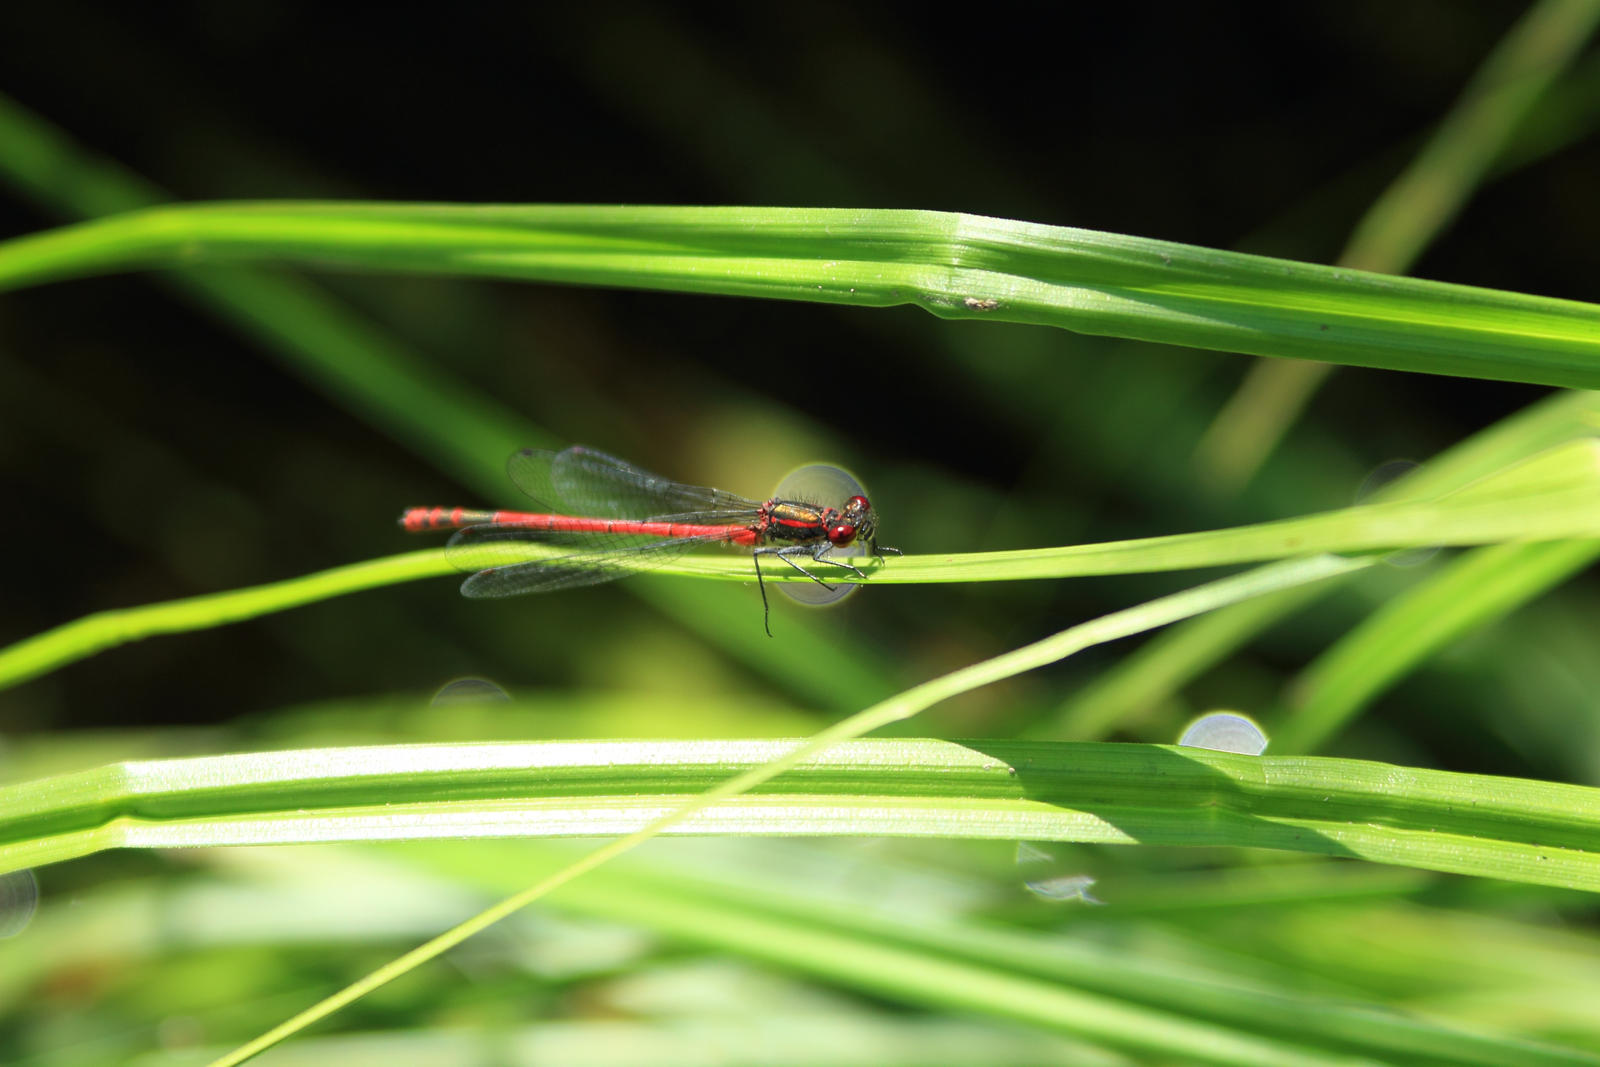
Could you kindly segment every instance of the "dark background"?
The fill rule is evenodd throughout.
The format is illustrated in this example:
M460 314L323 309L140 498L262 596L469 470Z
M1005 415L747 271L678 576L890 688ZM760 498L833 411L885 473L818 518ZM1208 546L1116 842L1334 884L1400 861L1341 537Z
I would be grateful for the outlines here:
M1523 9L1520 5L1403 4L978 7L959 13L822 4L660 9L651 4L415 9L257 3L142 8L64 3L0 8L0 89L77 139L185 199L279 198L910 207L966 211L1327 262ZM1358 370L1338 371L1259 479L1237 497L1207 493L1189 472L1192 445L1250 365L1248 358L1120 343L1038 328L939 322L921 313L419 278L316 275L318 281L413 348L566 440L592 443L674 476L761 496L791 459L835 458L861 473L886 516L883 540L911 551L973 551L1176 532L1349 504L1369 471L1395 457L1422 459L1544 394L1535 388ZM402 505L479 502L438 470L146 275L64 283L0 295L0 482L9 503L0 643L97 611L255 584L415 547L391 526ZM0 694L0 732L228 720L293 704L390 692L426 694L458 673L485 674L512 688L650 684L647 664L678 655L709 664L714 688L794 699L781 685L725 663L624 590L591 590L535 603L467 604L444 580L367 593L223 629L142 641ZM1414 269L1422 277L1590 300L1600 268L1593 92L1569 92L1537 117L1498 173ZM1176 575L1069 583L877 589L828 617L898 664L905 685L1194 580ZM1378 750L1471 770L1534 771L1491 740L1463 739L1448 725L1461 700L1499 700L1480 675L1447 667L1388 696ZM1194 704L1266 705L1287 676L1371 608L1355 596L1271 636L1193 693ZM1110 661L1108 652L955 709L932 732L1008 732ZM0 236L30 233L64 221L14 195L0 196ZM822 368L846 368L850 390L817 386Z

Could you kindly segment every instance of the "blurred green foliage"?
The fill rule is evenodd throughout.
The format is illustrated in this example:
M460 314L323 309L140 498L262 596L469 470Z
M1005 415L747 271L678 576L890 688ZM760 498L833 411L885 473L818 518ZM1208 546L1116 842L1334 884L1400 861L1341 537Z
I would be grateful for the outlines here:
M204 275L211 296L147 275L70 282L0 297L0 481L10 501L0 646L93 612L267 583L413 547L392 525L405 504L515 503L497 472L510 445L589 442L676 477L760 495L795 464L829 459L860 473L884 514L884 540L920 554L1042 547L1265 521L1348 504L1387 460L1429 458L1547 395L1535 387L1349 369L1329 380L1252 479L1235 491L1197 466L1196 449L1248 369L1244 358L889 310L441 279L318 273L260 281L280 301L254 318L216 314L238 276ZM1037 11L989 7L952 19L906 8L385 10L382 14L273 2L156 11L72 2L0 9L7 95L171 197L929 207L1076 226L1328 262L1522 14L1518 7L1362 3L1325 7L1071 9L1071 34L1046 33ZM1218 984L1292 992L1322 1012L1336 998L1408 1012L1451 1030L1359 1053L1414 1062L1536 1062L1518 1034L1561 1044L1548 1061L1594 1061L1595 906L1559 891L1294 863L1235 851L1083 848L1069 852L1118 908L1055 909L1022 895L1009 855L990 847L856 845L693 852L672 841L655 852L662 906L623 879L570 906L583 921L536 916L364 1002L339 1019L393 1062L394 1048L565 1019L595 1059L626 1036L601 1023L752 1020L770 1029L717 1035L756 1062L788 1016L862 1028L854 1050L944 1048L953 1063L1119 1055L1037 1044L1013 1022L1128 1044L1050 1000L939 1040L894 1026L969 1019L984 1006L909 990L927 960L973 952L990 964L1018 928ZM529 601L466 602L447 579L362 593L224 628L128 645L0 694L0 777L7 781L134 756L332 743L509 737L754 736L802 733L918 681L1191 583L1185 574L1049 582L879 587L824 613L780 605L774 643L760 636L755 591L663 577ZM0 943L0 1060L91 1064L240 1039L351 979L561 857L468 845L371 854L112 855L42 871L40 915L21 939ZM1365 708L1329 751L1451 770L1600 784L1594 576L1583 574L1504 619L1491 611ZM1411 270L1416 276L1578 300L1595 299L1600 66L1591 46L1516 125L1482 186ZM1444 557L1415 568L1377 567L1277 624L1138 716L1102 725L1117 739L1170 742L1190 713L1218 705L1254 711L1271 732L1305 665L1451 563ZM383 345L443 385L494 405L495 422L400 433L338 383L280 358L284 345L322 321L347 342ZM1131 651L1118 645L948 702L911 728L917 735L1003 737L1036 727ZM815 917L798 919L773 884L823 895L857 919L888 900L933 948L849 973L798 957ZM45 168L0 199L0 235L22 235L66 221L63 205L132 206L116 181L78 185ZM428 712L431 693L458 675L486 676L544 710ZM742 872L747 919L788 923L789 941L741 946L727 903L691 918ZM1135 976L1103 996L1223 1025L1222 1007L1164 1002ZM1297 1042L1305 1031L1278 1021L1242 1029L1261 1041ZM1012 960L1053 991L1085 980ZM709 870L713 890L660 887ZM1478 1046L1454 1029L1469 1022L1493 1033ZM1297 1049L1314 1063L1355 1050Z

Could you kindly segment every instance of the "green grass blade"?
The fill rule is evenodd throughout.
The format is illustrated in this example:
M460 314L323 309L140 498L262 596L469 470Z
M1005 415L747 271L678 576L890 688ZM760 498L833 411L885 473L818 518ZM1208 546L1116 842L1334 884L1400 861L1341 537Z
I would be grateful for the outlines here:
M1532 6L1495 47L1417 157L1372 206L1358 224L1340 261L1359 270L1407 271L1436 234L1456 217L1520 126L1550 88L1568 70L1600 22L1600 4L1592 0L1545 0Z
M1054 579L1209 567L1295 557L1318 552L1365 552L1442 544L1469 545L1508 540L1540 540L1600 536L1600 443L1577 442L1556 448L1436 500L1387 502L1253 526L1108 543L1003 552L902 557L865 563L866 580L842 571L838 581L896 584ZM457 565L437 549L352 565L267 585L136 608L100 612L0 650L0 687L11 685L114 646L148 636L209 628L343 594L409 580L457 573ZM747 583L752 575L748 557L693 557L651 569L654 574L710 577ZM565 554L569 549L532 543L522 547L528 563ZM766 581L807 581L801 574L768 568ZM506 566L505 556L486 556L482 566Z
M487 206L257 202L159 207L0 243L0 290L123 268L273 260L361 269L453 274L879 306L914 304L943 317L1030 323L1187 346L1393 369L1567 386L1600 387L1600 309L1588 304L1272 259L1112 234L951 213L895 210L581 206Z
M1272 598L1242 603L1171 628L1114 664L1088 686L1067 700L1049 724L1038 727L1033 734L1089 741L1103 736L1113 725L1157 705L1256 636L1314 598L1336 587L1333 581L1286 591ZM1600 393L1570 392L1552 395L1478 433L1382 489L1373 499L1388 501L1411 500L1448 493L1547 450L1591 438L1600 420Z
M1496 46L1416 158L1375 201L1357 225L1338 263L1356 269L1394 273L1408 272L1422 251L1458 214L1515 133L1556 80L1565 74L1600 20L1600 4L1590 0L1545 0L1533 6ZM1332 368L1326 364L1265 362L1253 367L1232 399L1222 408L1197 452L1197 462L1209 481L1233 491L1251 478Z
M637 858L552 898L557 909L627 921L700 945L708 945L859 987L874 995L918 1000L917 987L900 985L901 973L931 964L972 968L980 979L997 971L1022 984L1039 981L1257 1037L1341 1050L1377 1058L1429 1056L1453 1064L1595 1063L1600 1057L1497 1035L1466 1032L1429 1019L1373 1011L1369 1005L1294 994L1208 967L1204 959L1181 964L1127 952L1074 935L1005 927L956 917L907 916L878 901L836 902L756 871L745 875L698 876L691 868ZM863 976L798 947L815 939L893 953L891 965ZM535 867L537 860L517 858L501 844L487 847L504 865L482 865L499 890L513 885L521 870L503 871L505 866ZM948 987L956 1009L993 1015L1000 1005L962 997L969 984L957 980ZM1156 1053L1134 1033L1098 1034L1106 1042ZM720 915L762 928L766 935L747 939L719 922ZM1325 864L1300 864L1319 871L1325 881L1335 878ZM439 846L417 845L406 851L437 852ZM1047 1026L1062 1024L1047 1017L1027 1020Z
M0 872L36 867L107 849L508 836L555 837L629 835L691 805L696 809L666 830L687 834L916 836L1271 848L1600 892L1600 790L1581 786L1406 768L1370 761L1304 757L1253 757L1170 746L1062 742L854 740L820 749L808 741L555 742L322 749L127 763L0 788ZM699 804L708 786L751 775L777 763L793 764L739 795Z
M545 431L483 393L467 387L391 335L305 280L259 268L174 269L166 275L180 292L227 325L260 343L291 371L478 494L486 503L506 497L503 459L519 448L554 444ZM737 591L700 586L690 595L663 593L660 586L638 583L632 588L657 609L752 670L825 707L845 711L844 696L869 699L892 691L889 667L868 648L815 619L797 616L792 620L781 656L749 633L739 620ZM0 94L0 174L36 202L68 215L98 215L155 205L169 198L163 191L119 165L88 152L42 120ZM114 644L130 638L99 626L93 638ZM811 669L824 658L835 666L831 677Z
M1299 586L1239 604L1166 629L1073 692L1054 715L1030 728L1028 736L1088 741L1101 739L1117 728L1134 726L1197 676L1246 643L1266 627L1328 592L1345 575L1335 575L1323 582Z
M1212 1064L1269 1063L1277 1065L1349 1064L1347 1053L1319 1048L1304 1035L1268 1035L1213 1019L1195 1017L1084 989L1081 985L1012 971L991 961L965 959L819 923L801 924L792 916L778 916L681 892L657 892L658 882L628 885L609 880L585 883L581 892L560 895L577 914L603 914L675 937L794 969L877 996L943 1012L986 1015L1058 1032L1157 1058ZM1564 1059L1544 1062L1584 1062Z
M0 649L0 688L16 684L122 644L152 636L208 629L350 593L417 579L457 573L438 548L349 565L274 583L131 608L103 610Z
M1036 643L947 674L863 710L760 765L724 780L670 808L633 832L612 841L379 968L214 1061L214 1067L228 1067L241 1063L361 998L540 899L657 836L757 788L841 742L852 740L889 724L906 720L936 703L1007 677L1059 661L1091 646L1124 637L1302 582L1314 581L1353 565L1337 557L1318 557L1214 582L1077 625Z
M1274 753L1311 752L1322 746L1371 700L1426 659L1470 631L1507 614L1600 558L1600 541L1578 540L1548 544L1497 545L1467 553L1419 586L1386 603L1311 664L1290 687L1290 713L1273 732L1272 743Z

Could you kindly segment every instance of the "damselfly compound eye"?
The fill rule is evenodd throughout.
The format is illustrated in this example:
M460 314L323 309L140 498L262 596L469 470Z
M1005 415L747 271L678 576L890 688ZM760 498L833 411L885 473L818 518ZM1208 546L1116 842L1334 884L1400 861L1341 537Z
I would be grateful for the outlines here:
M854 541L857 531L853 524L845 523L839 523L829 528L827 532L828 539L833 545L841 547L849 545Z

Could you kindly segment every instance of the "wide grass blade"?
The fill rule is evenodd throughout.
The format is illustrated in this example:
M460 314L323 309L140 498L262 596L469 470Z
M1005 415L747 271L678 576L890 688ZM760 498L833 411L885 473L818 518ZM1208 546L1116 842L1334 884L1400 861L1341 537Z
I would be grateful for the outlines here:
M945 318L986 318L1195 347L1382 368L1566 386L1600 387L1600 310L1595 305L1234 253L1128 236L946 212L746 207L485 206L294 202L245 202L156 207L0 243L0 290L122 269L263 261L788 299L875 307L914 304Z
M0 874L112 849L471 837L585 837L632 834L702 798L707 789L801 755L799 762L740 796L723 796L678 820L666 833L912 836L1274 848L1600 892L1600 790L1580 786L1417 769L1349 759L1247 756L1171 746L997 741L854 740L819 749L809 741L555 742L320 749L127 763L0 788Z
M358 1000L555 891L655 837L754 790L837 745L894 723L904 722L937 703L1006 678L1060 661L1085 649L1304 582L1317 581L1359 564L1337 557L1326 556L1292 561L1245 575L1220 580L1075 625L1038 642L945 674L866 708L763 762L672 804L632 832L611 841L369 973L214 1061L215 1067L238 1065ZM20 864L23 845L9 858ZM0 811L6 797L0 792Z

